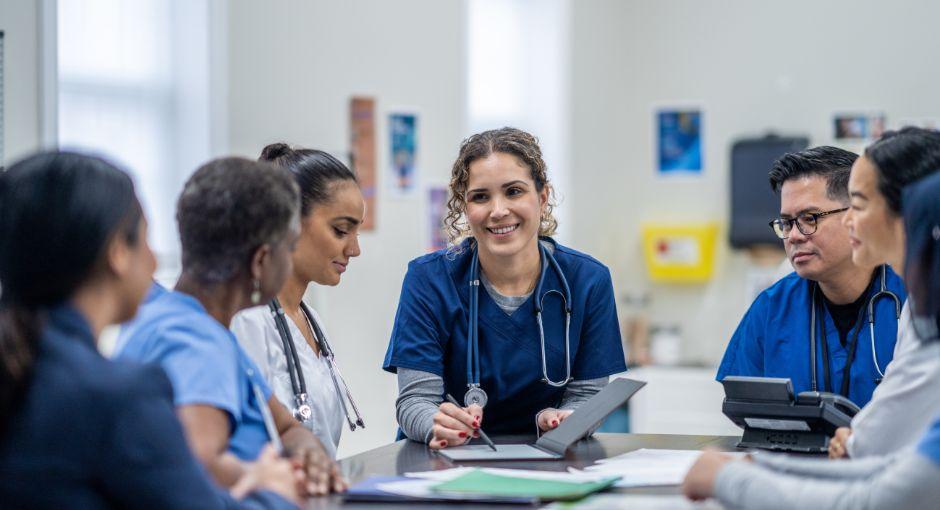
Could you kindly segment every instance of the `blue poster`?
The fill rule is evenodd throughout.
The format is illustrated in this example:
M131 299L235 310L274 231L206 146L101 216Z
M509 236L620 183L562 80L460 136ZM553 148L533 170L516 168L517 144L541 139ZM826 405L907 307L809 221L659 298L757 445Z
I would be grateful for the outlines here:
M702 159L701 126L702 115L700 110L661 110L657 112L658 130L658 171L659 175L680 174L701 174L703 167Z
M390 164L391 172L390 179L392 191L398 194L409 194L415 190L416 173L417 125L417 116L413 114L393 113L389 117L390 151L391 160Z

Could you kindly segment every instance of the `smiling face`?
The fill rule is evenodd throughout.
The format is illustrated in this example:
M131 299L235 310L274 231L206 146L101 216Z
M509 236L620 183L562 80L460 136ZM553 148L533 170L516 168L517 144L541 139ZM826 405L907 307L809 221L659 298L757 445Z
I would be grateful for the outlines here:
M529 167L516 156L495 151L488 156L474 161L470 164L465 206L466 215L471 232L481 250L500 257L514 256L537 242L543 209L548 199L548 187L537 190Z
M816 231L809 235L802 234L795 224L789 233L789 237L783 241L787 255L799 276L814 281L825 281L830 277L852 266L852 253L848 238L848 233L837 216L842 212L818 218ZM827 196L827 181L824 176L811 175L788 180L781 186L781 218L788 219L802 216L807 213L819 213L843 208L846 205Z
M883 263L903 260L904 240L902 217L891 212L884 196L878 189L877 170L872 161L864 156L860 156L853 166L849 181L850 202L851 206L843 220L844 224L848 231L853 261L858 266L875 266Z
M302 282L315 282L322 285L334 286L338 284L351 258L360 255L358 231L364 217L365 207L363 196L354 181L335 181L331 186L330 201L315 205L303 220L301 235L293 255L295 277Z

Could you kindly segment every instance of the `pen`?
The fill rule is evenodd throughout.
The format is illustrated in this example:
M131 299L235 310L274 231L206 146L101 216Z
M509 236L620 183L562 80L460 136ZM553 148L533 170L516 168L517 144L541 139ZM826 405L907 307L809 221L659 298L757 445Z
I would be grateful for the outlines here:
M483 441L494 451L498 451L494 444L481 428L478 428L477 431ZM453 396L449 394L445 394L446 399L451 403L458 407L462 407Z

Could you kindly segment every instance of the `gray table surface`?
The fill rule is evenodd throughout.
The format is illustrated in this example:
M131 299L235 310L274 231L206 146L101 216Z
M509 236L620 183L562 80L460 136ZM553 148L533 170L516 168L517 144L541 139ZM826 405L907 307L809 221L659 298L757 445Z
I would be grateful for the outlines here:
M699 450L709 446L722 450L735 451L739 437L725 436L711 436L597 433L593 437L577 442L567 453L565 459L553 461L461 462L455 463L433 453L423 444L406 440L400 441L340 460L340 464L349 481L353 484L371 476L400 475L404 473L443 469L464 465L555 471L563 471L570 467L581 468L593 464L596 460L622 454L642 448ZM379 503L343 503L340 495L310 499L307 509L347 508L352 509L387 509L434 510L448 508L493 508L495 505L465 504L405 503L401 504ZM618 492L640 494L679 494L678 486L614 489ZM515 436L492 438L497 444L534 442L535 437ZM506 505L498 505L502 508L511 508ZM531 508L517 505L516 508Z

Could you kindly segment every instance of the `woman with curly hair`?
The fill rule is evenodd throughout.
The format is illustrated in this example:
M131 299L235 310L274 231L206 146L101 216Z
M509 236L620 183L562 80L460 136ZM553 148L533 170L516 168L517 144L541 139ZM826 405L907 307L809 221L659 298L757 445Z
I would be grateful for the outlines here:
M451 243L449 248L417 258L409 264L383 369L398 374L397 420L404 434L435 449L464 444L477 435L486 409L488 431L498 434L543 432L557 427L576 407L607 384L608 376L626 369L609 269L596 260L552 240L558 222L552 217L553 195L539 144L531 134L510 127L478 133L463 142L452 170L446 225ZM463 399L463 407L444 401L447 394Z

